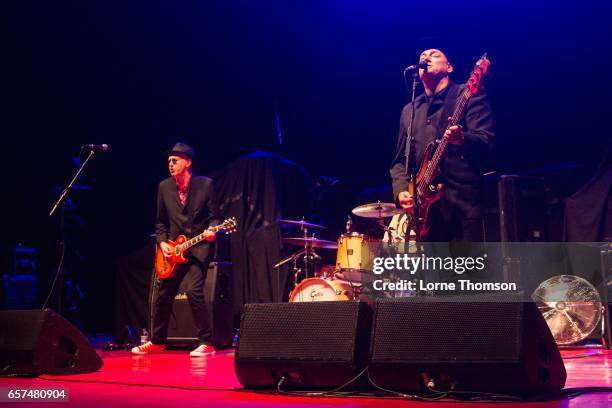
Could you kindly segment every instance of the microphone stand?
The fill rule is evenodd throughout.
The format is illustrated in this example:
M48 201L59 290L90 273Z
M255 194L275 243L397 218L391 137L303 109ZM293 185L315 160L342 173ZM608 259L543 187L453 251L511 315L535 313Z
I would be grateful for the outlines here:
M413 196L413 214L415 234L415 240L418 244L421 240L419 224L419 199L417 189L416 177L417 175L416 156L415 145L414 128L415 110L416 90L418 82L418 70L413 70L412 77L411 109L410 116L410 122L405 149L405 155L406 159L405 166L405 175L409 177L410 182L412 186ZM406 244L409 240L410 232L408 229L408 240L405 240Z
M65 200L70 190L89 161L93 157L95 153L93 149L91 149L85 161L81 165L67 186L62 192L49 213L49 217L53 216L53 215L61 205L61 213L59 225L60 233L60 241L59 245L61 250L61 254L59 263L55 277L46 300L43 305L43 309L46 307L55 287L55 283L58 282L58 308L57 312L62 316L62 302L63 280L63 265L66 247L65 236Z
M416 147L415 148L414 122L416 111L415 101L416 99L416 90L418 82L418 69L414 69L412 73L411 111L410 114L410 125L408 131L405 149L406 162L405 163L405 175L409 177L412 188L413 195L412 222L408 222L408 226L404 240L404 253L409 253L410 249L410 224L414 226L415 235L414 256L420 256L419 253L423 250L419 245L421 241L420 226L419 227L420 215L420 200L418 192L417 178ZM426 283L428 280L427 276L423 274L423 279ZM407 213L407 222L411 220Z

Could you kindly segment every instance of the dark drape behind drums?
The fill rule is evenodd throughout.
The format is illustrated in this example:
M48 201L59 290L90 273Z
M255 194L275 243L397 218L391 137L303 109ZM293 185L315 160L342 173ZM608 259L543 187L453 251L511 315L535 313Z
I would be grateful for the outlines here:
M305 170L294 163L278 155L261 152L256 152L241 158L219 171L211 175L215 181L221 217L225 218L235 216L238 223L238 231L230 236L231 259L233 263L234 283L234 304L236 314L240 313L245 303L273 302L282 300L287 279L287 268L273 269L274 264L280 260L281 252L281 231L277 221L280 217L298 219L309 214L312 203L312 179Z
M612 141L607 148L600 165L591 180L573 195L567 199L565 206L565 222L566 240L570 242L599 242L612 240Z

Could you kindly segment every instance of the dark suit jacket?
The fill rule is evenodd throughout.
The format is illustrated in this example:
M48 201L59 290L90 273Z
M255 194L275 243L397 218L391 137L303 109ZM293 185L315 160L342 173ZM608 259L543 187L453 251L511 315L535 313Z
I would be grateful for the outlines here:
M157 201L157 211L155 227L157 243L161 243L170 239L174 240L181 234L190 238L202 232L207 228L219 224L219 219L216 201L211 178L193 174L190 181L187 200L184 207L180 205L178 190L175 179L171 176L159 183ZM212 254L210 242L201 242L190 249L190 254L201 262L207 261Z
M461 219L472 218L479 218L483 217L482 191L484 163L491 150L494 136L493 118L484 87L480 92L471 98L467 105L465 114L461 121L465 138L462 146L449 145L440 165L440 179L446 186L441 204L441 210L445 218L457 217ZM415 134L417 167L420 163L426 147L434 138L440 138L446 129L448 116L452 114L457 98L466 86L450 82L449 86L440 95L443 99L443 105L436 110L435 121L429 121L427 100L424 94L416 98ZM394 196L396 200L399 193L408 189L408 180L404 173L405 165L405 149L407 134L410 124L411 102L402 111L396 153L390 169L393 185Z

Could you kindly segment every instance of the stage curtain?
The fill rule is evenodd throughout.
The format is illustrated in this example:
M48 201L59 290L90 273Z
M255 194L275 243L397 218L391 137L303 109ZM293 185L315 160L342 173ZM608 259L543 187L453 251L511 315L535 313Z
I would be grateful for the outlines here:
M612 241L612 141L606 150L602 161L591 180L568 199L565 204L565 228L566 240L570 242L593 242Z
M300 219L310 213L312 202L312 179L306 171L296 164L278 155L264 152L254 152L239 159L218 172L212 174L218 195L220 213L224 219L233 216L237 218L238 230L230 236L230 250L234 276L234 307L236 314L240 313L245 303L276 302L286 298L287 268L274 269L273 265L281 259L282 240L280 227L277 221L280 218L289 218Z

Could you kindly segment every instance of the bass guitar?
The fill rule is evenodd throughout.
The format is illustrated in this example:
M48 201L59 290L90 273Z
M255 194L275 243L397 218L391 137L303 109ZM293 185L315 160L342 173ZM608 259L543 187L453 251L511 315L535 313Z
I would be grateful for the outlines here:
M185 256L185 252L195 245L204 240L204 236L208 232L216 233L222 231L228 234L236 231L237 226L235 217L231 217L218 226L209 227L207 230L190 239L183 235L181 235L174 240L168 240L167 243L172 249L172 256L166 257L158 245L155 260L155 267L156 275L161 279L167 279L173 276L178 265L188 262Z

